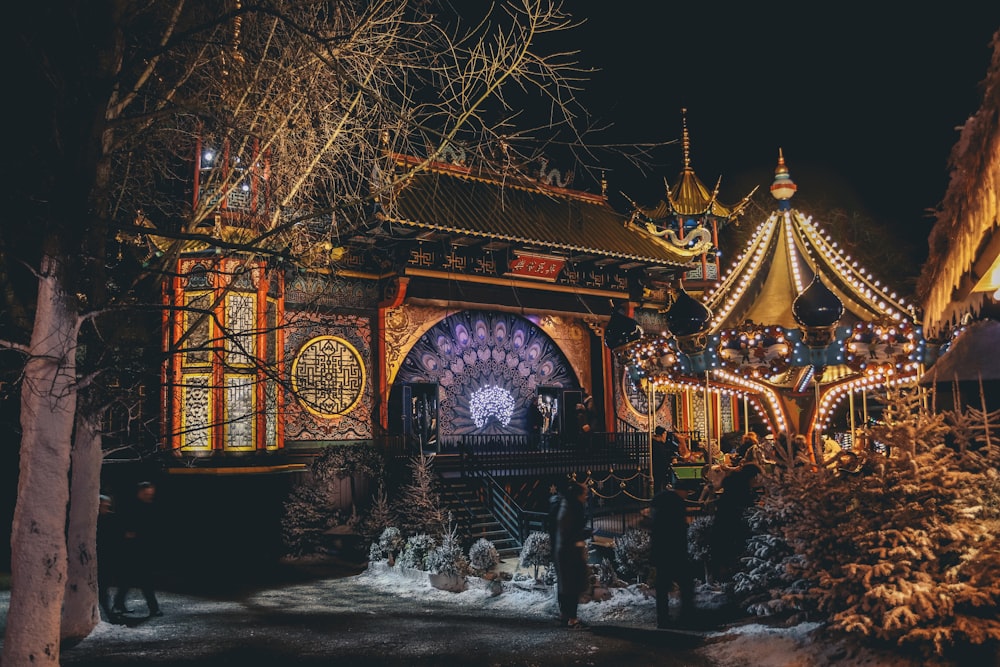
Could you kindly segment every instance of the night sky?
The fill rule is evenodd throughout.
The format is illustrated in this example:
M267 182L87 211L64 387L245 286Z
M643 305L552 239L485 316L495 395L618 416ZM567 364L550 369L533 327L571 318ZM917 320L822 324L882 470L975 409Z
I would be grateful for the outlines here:
M624 142L679 140L681 133L681 108L687 108L692 167L710 189L722 175L722 202L734 203L755 185L769 186L780 146L801 194L819 189L839 206L862 210L885 224L920 241L934 222L923 213L939 203L947 186L947 158L958 136L957 127L978 108L983 96L979 86L989 68L991 35L1000 27L1000 2L949 2L923 7L907 3L907 13L890 13L879 3L869 3L856 12L840 4L782 3L626 2L567 2L567 9L587 23L564 37L567 46L581 49L580 62L598 68L581 97L593 115L614 124L609 136ZM683 164L680 141L658 152L659 166L646 176L621 164L608 175L610 195L622 191L641 203L653 204L662 197L664 176L673 184Z

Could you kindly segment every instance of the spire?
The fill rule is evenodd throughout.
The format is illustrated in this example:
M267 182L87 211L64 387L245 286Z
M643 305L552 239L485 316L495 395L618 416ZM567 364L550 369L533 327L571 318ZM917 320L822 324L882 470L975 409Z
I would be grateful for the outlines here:
M779 201L779 210L787 210L791 208L789 201L796 191L798 187L792 180L784 160L782 149L779 147L779 157L778 164L775 170L775 178L770 188L771 193L774 198Z
M686 120L686 108L682 108L682 136L683 158L683 165L685 170L690 169L690 143L688 130Z

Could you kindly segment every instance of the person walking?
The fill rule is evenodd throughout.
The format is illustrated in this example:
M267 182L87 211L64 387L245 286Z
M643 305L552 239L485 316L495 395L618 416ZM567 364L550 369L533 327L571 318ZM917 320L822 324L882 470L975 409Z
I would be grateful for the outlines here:
M120 615L131 612L126 607L127 597L131 588L139 588L145 599L150 617L163 616L155 593L153 578L153 564L156 557L155 540L158 527L157 509L154 502L157 489L152 482L145 481L138 484L135 502L122 516L122 575L114 600L113 612Z
M99 512L97 521L96 540L98 592L99 607L107 621L115 621L116 615L112 610L112 598L110 588L118 583L116 578L120 568L120 551L122 538L118 516L114 511L112 496L101 494L99 498Z
M563 494L557 520L555 550L556 554L557 598L560 615L560 625L571 628L581 628L586 626L577 618L577 611L580 595L588 589L590 584L589 577L588 554L586 540L592 535L592 531L586 527L585 507L588 491L585 485L575 482L570 482Z
M655 568L655 579L657 627L663 629L676 625L688 625L693 621L694 607L694 580L692 564L688 554L688 533L687 500L690 491L688 487L679 484L661 491L653 497L651 504L652 512L651 547L652 563ZM674 584L678 586L680 594L680 611L676 622L670 618L669 601Z

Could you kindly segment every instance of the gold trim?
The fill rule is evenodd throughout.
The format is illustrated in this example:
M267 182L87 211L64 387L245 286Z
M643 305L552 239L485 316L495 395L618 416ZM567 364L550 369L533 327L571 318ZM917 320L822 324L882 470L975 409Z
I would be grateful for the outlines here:
M405 275L410 276L432 278L444 280L458 280L475 283L496 285L510 287L520 287L532 289L619 299L627 297L627 293L586 288L579 288L548 283L541 283L473 275L461 275L460 277L455 274L425 269L406 268Z
M262 466L239 466L227 467L193 468L186 467L182 468L168 468L167 473L173 475L224 475L247 474L261 474L295 472L307 469L305 464L282 464L284 465Z

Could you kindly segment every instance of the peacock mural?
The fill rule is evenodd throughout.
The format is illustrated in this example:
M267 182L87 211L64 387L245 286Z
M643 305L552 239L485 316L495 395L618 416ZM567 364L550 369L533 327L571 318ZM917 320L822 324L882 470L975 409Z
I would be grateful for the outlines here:
M438 389L436 432L441 435L468 435L523 434L531 432L537 416L536 401L540 387L579 388L579 381L563 353L539 327L528 319L510 313L479 311L464 311L446 317L423 334L410 349L395 378L392 392L398 392L407 384L436 384Z

